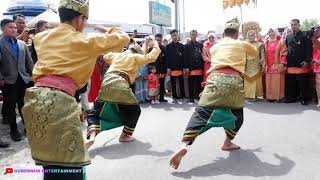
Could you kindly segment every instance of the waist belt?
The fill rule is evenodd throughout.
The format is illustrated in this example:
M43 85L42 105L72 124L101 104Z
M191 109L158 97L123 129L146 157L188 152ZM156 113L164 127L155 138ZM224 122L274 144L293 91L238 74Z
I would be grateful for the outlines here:
M241 73L231 68L220 68L222 69L213 70L211 73L211 74L216 73L220 73L232 75L236 75L240 76L241 74Z
M70 95L71 96L75 96L75 93L77 89L77 85L74 81L74 80L68 77L60 76L50 75L48 76L42 76L36 79L35 82L35 86L38 87L45 87L57 89L62 91Z
M288 67L287 71L289 75L290 74L305 74L309 73L309 69L308 68L304 68L292 67Z
M119 76L126 80L129 84L131 84L129 75L123 72L117 71L113 71L111 72L110 73L110 74L114 74Z

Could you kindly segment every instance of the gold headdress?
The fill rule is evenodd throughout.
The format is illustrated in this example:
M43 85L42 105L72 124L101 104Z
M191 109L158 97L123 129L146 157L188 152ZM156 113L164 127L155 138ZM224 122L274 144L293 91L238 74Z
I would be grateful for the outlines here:
M244 23L243 26L242 34L243 38L245 38L246 40L247 36L247 35L249 31L254 31L258 37L258 35L259 35L261 31L261 27L260 27L259 23L252 21L250 22Z

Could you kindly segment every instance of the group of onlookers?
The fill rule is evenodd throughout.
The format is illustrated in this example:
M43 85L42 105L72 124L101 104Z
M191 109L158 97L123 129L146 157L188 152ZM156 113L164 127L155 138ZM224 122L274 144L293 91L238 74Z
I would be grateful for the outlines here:
M246 72L244 75L245 98L249 101L255 101L262 98L272 102L278 102L291 103L299 101L303 105L307 105L312 101L319 102L320 94L319 68L320 52L319 48L315 47L320 36L319 25L306 32L300 30L300 21L294 18L290 23L289 27L280 32L275 28L270 28L264 41L260 37L258 32L252 29L245 32L242 38L256 47L259 52L259 56L254 59L250 59L246 65ZM214 32L209 32L206 41L200 43L197 39L198 34L196 30L191 31L189 40L186 44L182 44L179 39L179 33L175 30L170 31L171 38L170 43L161 47L162 52L156 63L156 73L159 78L160 96L160 102L167 102L164 100L165 88L165 79L170 79L169 91L171 92L174 102L185 100L188 102L193 102L198 99L203 87L206 82L207 72L210 68L211 64L211 56L210 49L219 41ZM137 98L142 102L146 102L148 98L148 73L151 73L149 64L149 71L147 66L140 69L136 89ZM162 35L157 35L159 42L162 40Z
M259 42L252 37L255 36L254 32L248 33L249 42L256 44L260 54L259 61L249 61L247 68L249 69L257 63L261 66L256 66L258 76L254 80L256 85L249 88L246 82L252 80L252 79L245 78L245 96L251 100L259 96L263 96L267 100L287 103L291 103L299 101L302 105L308 105L310 101L320 102L319 100L320 96L319 81L314 77L318 77L319 65L319 49L314 46L320 36L320 27L316 26L307 32L300 31L300 21L297 19L293 19L290 23L290 27L279 33L277 29L270 28L265 42Z
M259 56L254 59L250 59L246 65L246 71L244 75L245 98L249 101L254 101L262 97L266 100L289 103L299 101L305 106L312 100L320 102L320 27L316 27L307 32L301 32L299 20L293 19L289 27L279 34L278 29L270 28L265 41L258 38L259 34L253 30L246 31L244 39L256 47L259 51ZM207 74L212 62L210 49L219 41L214 32L209 32L205 41L201 42L197 40L198 34L196 30L191 30L189 40L186 44L181 44L178 30L172 30L170 40L164 39L162 34L156 34L154 38L159 42L161 52L155 63L143 66L139 69L135 83L132 87L137 99L140 103L149 102L156 104L167 101L164 96L169 93L175 103L182 101L193 103L198 100L206 82ZM17 105L22 119L21 109L26 88L32 86L31 78L33 65L37 62L37 55L33 44L27 45L32 35L49 29L49 24L45 21L39 21L36 25L34 30L27 29L24 15L15 15L13 20L5 19L1 21L1 29L3 33L0 40L0 87L3 94L3 100L2 115L4 124L9 124L11 138L15 141L21 141L21 135L17 127L15 109ZM91 79L83 90L78 91L75 99L82 100L82 109L90 109L88 102L92 102L96 99L103 76L108 67L99 57ZM152 47L143 46L140 53L145 54L151 51ZM0 141L0 147L6 147L9 145ZM133 39L138 35L136 31L130 43L135 43ZM151 35L145 41L151 41Z

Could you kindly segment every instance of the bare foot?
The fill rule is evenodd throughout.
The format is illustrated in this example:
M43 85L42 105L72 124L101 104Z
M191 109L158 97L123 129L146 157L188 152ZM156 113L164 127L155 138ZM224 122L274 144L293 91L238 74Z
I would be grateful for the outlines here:
M122 134L119 139L119 142L131 142L136 140L134 137L123 134Z
M185 148L180 148L172 157L170 161L170 166L175 169L179 169L178 168L182 159L186 154L187 153L187 149Z
M232 142L225 142L221 149L224 151L231 151L235 150L240 149L240 146L237 145Z

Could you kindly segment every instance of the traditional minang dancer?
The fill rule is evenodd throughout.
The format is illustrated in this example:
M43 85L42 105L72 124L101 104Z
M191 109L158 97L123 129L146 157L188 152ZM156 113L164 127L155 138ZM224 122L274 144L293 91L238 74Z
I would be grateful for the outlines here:
M87 144L87 149L92 145L97 134L102 131L122 126L124 126L122 133L119 139L120 142L130 142L135 140L132 135L137 124L141 111L140 107L132 89L132 85L135 81L137 71L140 66L154 62L158 57L161 51L157 42L153 40L146 42L146 46L153 47L150 53L143 55L143 52L140 46L135 44L129 46L128 50L122 53L109 53L104 56L104 60L111 65L104 77L97 100L94 104L94 109L88 115L88 128L87 137L89 140Z
M43 166L44 170L44 179L84 179L83 173L45 173L47 169L79 169L80 172L84 166L90 164L90 160L83 138L80 126L79 108L74 97L76 90L84 86L92 74L97 58L100 54L104 54L108 52L120 52L125 45L129 42L129 36L119 29L115 28L106 29L98 28L105 33L98 35L86 35L82 33L87 21L89 13L89 0L60 0L59 14L61 23L57 28L37 34L34 38L34 44L38 59L33 71L33 79L35 83L35 87L27 89L25 97L25 105L22 110L25 121L26 128L32 156L37 165Z
M236 18L232 20L227 22L224 31L224 39L211 48L212 62L210 70L208 72L209 76L207 80L207 83L201 96L198 107L195 110L184 133L180 149L174 154L170 161L170 166L175 169L177 169L182 159L187 154L187 147L192 144L198 135L213 127L225 127L226 138L221 150L229 151L241 148L232 142L243 123L243 114L244 98L243 79L241 76L245 71L246 57L254 57L258 55L258 52L256 48L248 43L238 40L240 24Z

